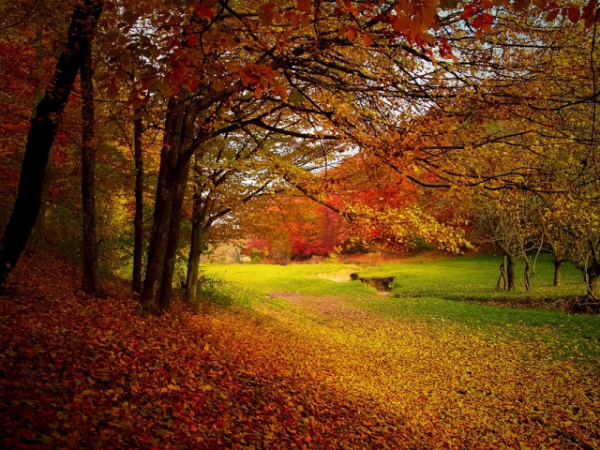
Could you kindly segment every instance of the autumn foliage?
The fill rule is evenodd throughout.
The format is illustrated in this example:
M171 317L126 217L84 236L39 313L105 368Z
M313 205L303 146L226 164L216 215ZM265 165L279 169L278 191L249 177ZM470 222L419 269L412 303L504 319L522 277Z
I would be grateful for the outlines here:
M599 448L598 375L570 361L555 362L543 340L526 341L414 320L394 320L351 305L346 298L269 291L265 300L276 298L285 306L260 301L254 310L215 308L197 298L203 291L199 257L219 243L247 241L247 256L281 264L370 248L401 252L423 243L456 254L483 242L504 253L509 291L516 287L514 267L524 260L527 290L536 255L550 253L559 285L561 264L572 263L580 272L593 311L597 311L600 270L600 229L598 153L598 1L448 0L313 1L309 0L47 1L21 0L0 4L0 347L0 445L9 448L499 448L504 447ZM187 305L171 300L184 287Z

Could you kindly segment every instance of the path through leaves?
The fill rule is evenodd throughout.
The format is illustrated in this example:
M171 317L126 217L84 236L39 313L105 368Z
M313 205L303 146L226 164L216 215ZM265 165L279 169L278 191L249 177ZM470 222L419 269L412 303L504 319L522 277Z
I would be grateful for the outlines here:
M340 297L311 298L288 292L275 293L252 311L215 310L195 316L181 306L161 318L139 316L136 301L127 297L124 286L108 286L109 298L97 300L76 293L78 276L71 268L47 257L22 262L12 278L11 294L0 299L0 439L2 448L152 448L157 449L258 448L600 448L600 397L598 374L565 360L557 361L540 342L513 341L481 332L468 331L446 324L437 326L415 320L390 319L351 306Z

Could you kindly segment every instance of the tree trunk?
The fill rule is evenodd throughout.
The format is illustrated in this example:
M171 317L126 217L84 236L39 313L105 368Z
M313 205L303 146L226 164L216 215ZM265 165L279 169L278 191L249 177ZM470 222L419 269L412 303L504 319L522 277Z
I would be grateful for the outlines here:
M503 261L499 267L500 272L500 276L497 283L496 290L500 290L501 282L502 284L502 289L505 290L507 289L506 267L506 256L504 256Z
M37 107L35 116L31 121L21 173L16 201L10 218L0 243L0 286L16 264L29 238L39 212L49 153L55 138L63 110L67 102L74 81L82 63L104 5L103 0L86 0L76 4L69 30L68 39L64 49L59 58L51 84Z
M507 278L508 290L514 290L515 288L515 268L516 262L514 258L509 255L507 255L507 260L506 258L507 264L506 268L507 270Z
M54 171L53 154L53 150L51 147L48 157L48 162L41 195L40 209L27 248L33 250L43 248L45 244L45 218L50 186ZM36 112L36 108L42 97L42 83L44 64L44 56L42 26L41 19L39 10L38 9L36 20L36 42L35 46L36 64L36 84L34 94L34 102L32 110L32 117L35 117Z
M524 284L527 292L531 292L531 287L529 274L530 266L529 262L527 258L525 258L524 280Z
M172 284L179 240L181 220L181 215L187 183L189 171L189 161L174 182L175 188L173 194L173 199L166 252L161 284L160 297L158 302L160 311L164 311L170 307L170 301L172 294Z
M191 304L195 303L197 299L197 294L199 275L199 268L200 256L206 247L205 238L205 230L201 223L197 222L193 223L192 236L188 265L186 284L186 301Z
M144 180L142 139L143 127L142 120L139 116L141 109L135 109L135 115L139 117L134 119L134 157L136 172L135 195L134 239L133 270L132 291L140 293L142 290L142 272L143 250L143 184Z
M93 80L92 53L90 44L85 55L81 70L82 100L82 147L81 151L82 171L83 232L83 273L82 288L84 292L93 295L99 295L98 272L98 243L96 221L95 183L95 168L96 162L94 136L95 118Z
M172 97L169 101L166 122L166 130L163 145L157 190L153 226L150 241L146 278L141 300L142 307L151 313L158 314L169 306L173 271L179 235L179 229L181 217L181 208L187 180L189 164L187 159L182 170L179 158L186 149L190 141L191 127L195 119L186 103L186 98L179 99Z
M586 283L587 291L587 295L593 299L597 299L597 290L598 278L600 274L600 264L595 264L587 270Z
M199 191L196 191L194 197L192 226L192 230L186 282L186 301L191 304L196 302L198 283L198 276L200 256L206 248L205 236L210 226L203 223L206 216L206 209Z
M177 153L176 176L174 176L172 182L174 186L170 220L169 225L169 231L161 284L160 296L158 304L161 312L169 308L172 294L172 284L179 240L181 220L181 215L189 173L190 160L181 161L180 157L189 146L192 140L193 126L195 118L193 112L192 104L186 103L184 109L181 127L178 131L179 135ZM180 166L183 166L180 171Z
M564 261L562 260L556 260L556 259L552 261L554 266L554 272L553 285L555 286L559 286L561 285L562 277L562 265Z
M177 159L176 148L177 130L181 129L181 124L183 117L182 110L176 98L172 97L169 100L165 125L166 131L161 152L160 166L157 187L153 223L150 239L146 275L141 300L142 307L149 312L156 314L160 313L158 302L159 294L161 289L162 273L164 265L167 243L173 199L173 187L169 177L174 171Z
M54 174L53 149L50 149L46 171L42 187L40 205L40 209L30 238L27 246L28 250L42 249L45 245L45 219L48 202L50 187Z

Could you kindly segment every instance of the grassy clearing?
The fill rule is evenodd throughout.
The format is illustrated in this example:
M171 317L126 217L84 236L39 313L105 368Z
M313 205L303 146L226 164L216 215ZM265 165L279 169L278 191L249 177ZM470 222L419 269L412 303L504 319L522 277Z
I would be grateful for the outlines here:
M502 257L484 256L468 257L442 258L428 261L418 258L408 259L400 264L385 264L377 266L366 267L360 272L366 276L396 276L393 292L396 297L437 297L452 300L474 300L480 302L501 299L542 299L551 301L567 297L586 295L579 271L570 264L564 264L562 285L558 287L553 286L553 267L548 256L541 256L536 263L536 273L530 272L532 291L527 293L523 285L524 262L520 262L516 268L517 289L513 291L496 291L495 287L499 277L499 266L502 261Z
M287 303L281 300L281 293L295 293L307 296L340 296L353 306L399 320L426 321L437 327L456 326L484 331L492 340L501 337L539 341L548 345L549 351L559 358L572 357L598 367L600 360L600 316L569 315L551 310L506 308L488 305L500 298L536 302L554 302L560 298L582 295L584 291L579 273L571 266L564 266L563 285L559 287L552 286L553 266L547 258L540 258L537 264L537 272L532 280L533 290L529 294L521 287L513 292L496 292L494 288L497 280L500 258L478 256L428 260L413 258L401 263L360 266L337 264L279 266L263 265L205 265L205 273L210 277L226 281L218 290L246 307L265 302L280 308L287 308ZM355 271L365 276L396 276L393 289L390 296L378 295L375 290L359 282L340 282L333 279L349 279L349 274ZM522 266L518 266L517 273L522 274Z

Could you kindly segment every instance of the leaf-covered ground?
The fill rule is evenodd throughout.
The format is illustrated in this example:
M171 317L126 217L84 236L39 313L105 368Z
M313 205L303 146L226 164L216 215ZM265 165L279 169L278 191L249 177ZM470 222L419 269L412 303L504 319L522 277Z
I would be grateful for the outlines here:
M537 340L515 339L416 318L385 317L374 310L361 309L338 296L310 296L289 292L274 292L250 311L216 307L197 315L180 306L161 318L138 315L137 305L122 285L107 286L108 299L92 299L76 293L79 279L73 269L54 260L41 258L21 262L10 282L11 294L0 299L0 448L216 448L478 448L600 448L600 394L598 373L553 354L552 348Z

